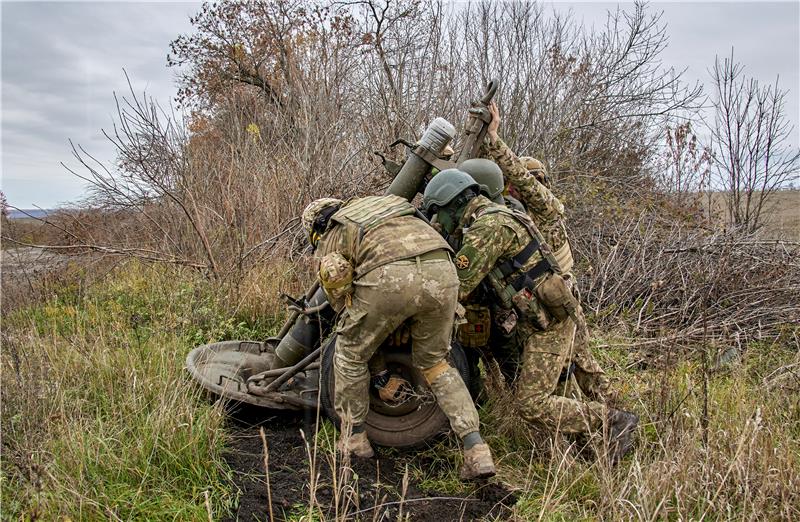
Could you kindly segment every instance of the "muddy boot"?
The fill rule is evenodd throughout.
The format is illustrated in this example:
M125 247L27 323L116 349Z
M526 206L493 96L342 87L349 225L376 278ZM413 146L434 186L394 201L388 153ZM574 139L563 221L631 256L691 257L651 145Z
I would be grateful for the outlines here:
M609 460L612 466L617 464L633 447L635 435L635 429L638 424L639 419L637 415L633 413L620 410L611 409L609 415Z
M463 481L492 477L496 472L489 446L485 443L480 443L464 450L464 462L460 471L460 477Z
M378 396L385 402L392 404L403 402L408 397L411 386L406 380L399 376L391 375L384 385L378 388Z
M362 431L363 432L351 434L348 438L341 437L338 444L341 453L362 458L371 458L374 456L374 452L368 439L366 432Z

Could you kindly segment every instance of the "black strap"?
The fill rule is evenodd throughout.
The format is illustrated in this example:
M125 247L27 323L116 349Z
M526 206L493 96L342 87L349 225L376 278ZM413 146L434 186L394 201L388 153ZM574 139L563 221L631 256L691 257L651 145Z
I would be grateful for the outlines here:
M533 239L525 248L510 259L502 263L497 267L500 271L503 277L506 278L515 272L519 271L540 247L539 241L537 239Z
M551 264L545 259L543 259L532 268L526 272L513 279L510 284L517 292L525 288L532 288L535 282L539 277L552 270Z

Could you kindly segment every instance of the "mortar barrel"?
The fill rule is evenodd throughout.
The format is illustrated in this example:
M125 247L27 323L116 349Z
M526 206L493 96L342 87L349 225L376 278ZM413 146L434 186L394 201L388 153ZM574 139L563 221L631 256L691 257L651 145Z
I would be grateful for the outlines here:
M412 151L410 151L408 157L403 166L387 190L385 194L401 196L411 202L420 190L424 179L431 170L431 165ZM438 117L432 121L417 144L418 147L423 147L438 156L455 136L455 128L446 119Z

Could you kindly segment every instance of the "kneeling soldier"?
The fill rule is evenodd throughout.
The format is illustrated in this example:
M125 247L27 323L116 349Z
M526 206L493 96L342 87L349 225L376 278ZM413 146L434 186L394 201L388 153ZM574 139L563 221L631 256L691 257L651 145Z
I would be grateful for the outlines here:
M515 388L520 412L525 420L564 433L595 433L608 421L613 447L610 455L612 463L618 461L632 446L634 429L638 421L637 415L609 408L596 400L582 401L556 394L561 370L572 359L576 326L573 318L578 304L561 272L561 268L541 234L527 215L507 208L479 195L481 188L466 172L449 168L437 174L426 187L423 200L423 209L430 215L435 215L444 232L450 234L459 231L462 235L455 261L460 281L459 299L465 301L481 282L500 306L496 312L493 326L513 335L522 348L522 369Z
M493 476L495 471L489 447L480 437L478 414L460 374L447 361L458 292L458 277L450 258L451 250L445 241L424 221L415 215L417 211L407 200L396 196L372 196L346 201L328 198L312 202L304 211L302 221L320 264L320 281L334 308L344 308L339 325L334 362L335 390L334 407L343 422L352 425L352 435L340 439L339 446L342 451L360 457L370 457L374 454L366 434L364 425L369 409L368 389L370 381L368 362L383 341L405 321L409 319L413 363L422 373L455 432L464 442L464 465L461 471L462 480Z

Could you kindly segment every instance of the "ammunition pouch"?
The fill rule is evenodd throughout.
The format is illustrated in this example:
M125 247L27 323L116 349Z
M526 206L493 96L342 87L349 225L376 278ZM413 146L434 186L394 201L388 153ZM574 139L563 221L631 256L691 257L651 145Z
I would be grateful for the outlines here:
M512 299L515 308L518 312L519 316L533 325L540 330L546 330L550 325L553 319L552 315L543 307L540 301L535 294L528 288L522 288Z
M331 306L338 312L351 304L354 290L353 285L353 266L343 255L337 252L333 252L321 258L319 272L319 280Z
M575 296L573 295L571 283L561 275L553 273L548 276L535 290L535 295L548 312L559 322L571 317L575 317L577 308L579 304Z
M518 317L529 322L541 330L547 330L553 318L543 306L534 291L537 281L545 274L551 271L550 263L546 260L542 260L529 270L512 278L510 283L505 275L513 272L515 266L520 264L515 258L496 267L486 276L495 295L503 308L515 310Z
M457 338L462 347L467 348L481 348L488 345L491 325L491 314L488 307L477 305L465 305L465 316L466 322L458 326Z

